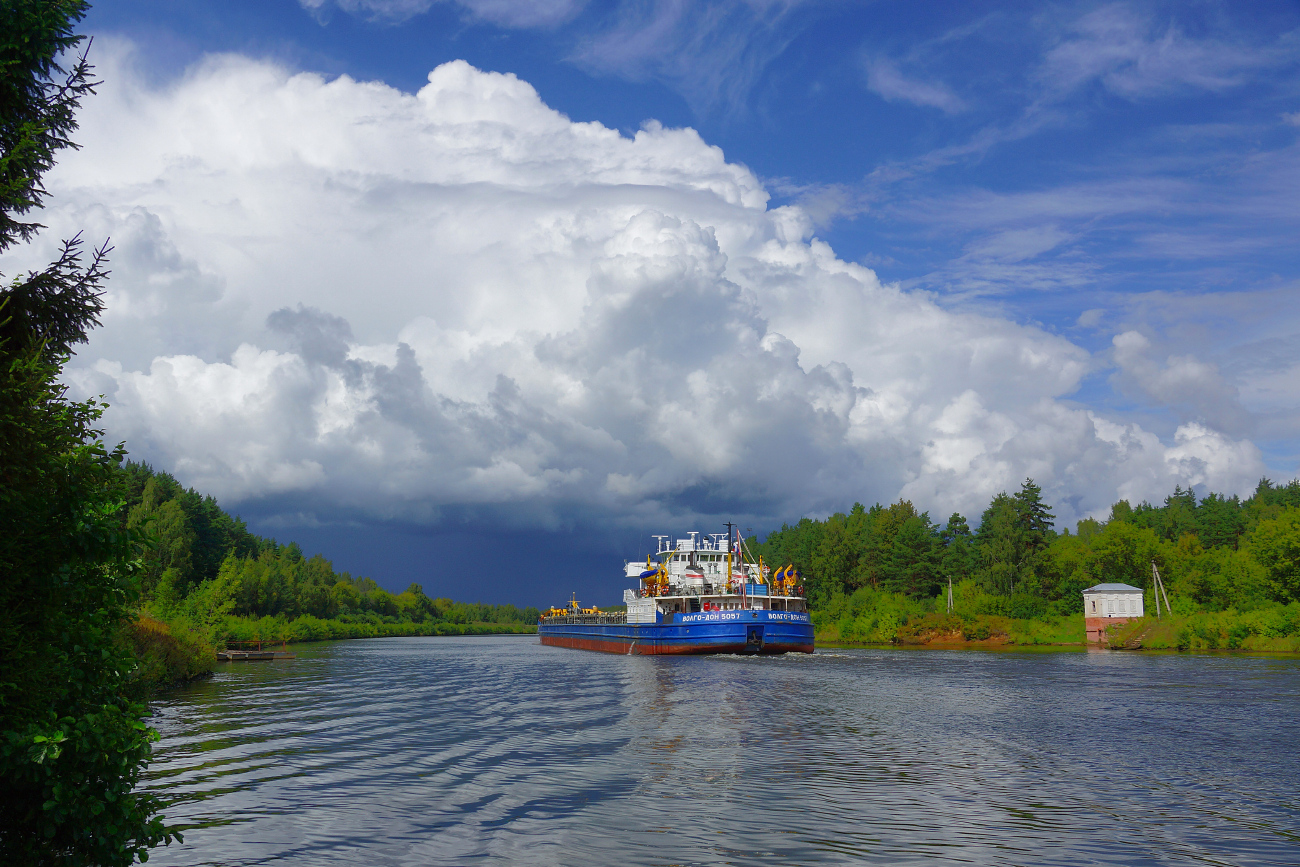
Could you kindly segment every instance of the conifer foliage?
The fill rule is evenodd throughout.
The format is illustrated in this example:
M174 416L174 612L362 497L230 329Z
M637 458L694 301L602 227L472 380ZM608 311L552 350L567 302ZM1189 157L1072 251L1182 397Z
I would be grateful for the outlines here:
M151 751L143 707L128 700L126 688L134 661L122 638L137 592L137 566L143 536L122 522L121 450L105 448L98 425L102 404L68 400L57 378L63 363L99 319L106 249L99 249L86 262L79 238L65 242L59 258L44 270L0 281L0 527L0 778L0 862L32 865L130 864L150 846L172 839L159 818L157 799L133 791ZM91 70L74 29L87 8L80 0L0 0L0 251L32 238L42 226L26 219L46 196L41 178L71 141L78 101L93 90Z

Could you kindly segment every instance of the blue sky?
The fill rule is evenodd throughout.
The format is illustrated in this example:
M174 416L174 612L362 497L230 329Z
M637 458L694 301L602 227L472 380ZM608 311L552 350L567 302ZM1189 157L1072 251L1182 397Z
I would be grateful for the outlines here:
M1119 496L1160 498L1176 483L1243 492L1262 474L1291 479L1300 465L1300 372L1297 231L1300 226L1300 8L1293 3L903 4L899 3L306 0L302 2L116 2L95 7L87 20L108 89L86 121L85 149L54 184L58 225L87 225L120 239L120 316L90 348L78 387L110 394L112 423L138 454L219 495L275 535L317 542L344 565L395 585L456 533L489 540L503 526L555 553L580 548L593 570L645 533L682 531L733 515L758 529L863 501L909 496L936 515L975 511L995 491L1034 474L1068 520L1095 513ZM254 422L191 437L163 432L162 382L255 395L285 375L255 372L286 361L303 364L302 383L331 381L393 425L381 387L411 370L428 405L494 425L474 483L430 468L453 440L426 443L399 478L367 488L358 461L386 437L355 427L346 453L323 415L296 445ZM675 349L659 376L682 386L652 399L641 382L602 392L614 358L600 334L604 291L667 298L686 283L638 284L648 270L614 271L655 237L655 263L706 276L685 303L755 337L703 358ZM580 169L509 155L482 169L501 139L465 125L456 100L435 102L423 126L408 123L433 70L456 59L432 90L484 101L508 72L537 91L492 120L540 150L561 130L543 109L566 116L580 151L587 121L621 133ZM417 232L399 249L383 244L449 201L473 202L491 228L532 207L545 214L500 235L495 258L418 259L388 275L402 290L365 290L348 264L421 246ZM253 225L282 226L286 217L349 237L349 259L299 284L213 215L224 188ZM732 435L716 409L707 419L667 395L705 383L732 397L757 394L807 432L834 416L834 431L790 442ZM192 140L205 111L290 154L267 176L249 174L261 156ZM372 123L395 148L333 163L313 150ZM555 302L516 322L502 263L517 263L530 288ZM539 225L586 225L560 253L516 241ZM267 229L290 260L324 261L313 240ZM776 383L791 364L790 394L742 386L761 364ZM622 426L638 413L671 431L642 444ZM149 144L107 157L122 129L150 131ZM521 585L503 576L484 585L483 598L518 597ZM382 92L329 86L340 77L387 86ZM793 453L788 476L754 468ZM438 423L430 415L401 429L418 439ZM532 557L521 550L500 560L500 577ZM603 479L599 506L576 479ZM432 369L442 362L463 372L440 385ZM739 373L726 365L753 349L755 365ZM297 124L282 130L267 105L279 105ZM165 283L191 306L155 294ZM395 540L367 554L373 533ZM353 182L357 196L330 198Z

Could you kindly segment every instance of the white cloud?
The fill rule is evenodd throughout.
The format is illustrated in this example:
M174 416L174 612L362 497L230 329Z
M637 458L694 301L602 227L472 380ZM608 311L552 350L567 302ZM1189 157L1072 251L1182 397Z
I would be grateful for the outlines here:
M920 106L936 108L948 113L961 112L965 107L963 101L947 87L939 83L927 82L905 76L894 62L884 57L875 57L866 61L867 84L868 88L887 100L909 102Z
M524 28L550 26L566 21L580 10L586 0L298 0L301 6L319 16L335 7L347 13L385 21L401 22L425 13L437 3L454 2L475 18L510 28Z
M657 0L615 4L608 24L582 38L571 59L586 70L636 80L658 79L682 94L697 113L742 111L751 87L772 60L780 55L798 34L800 26L792 13L809 3L805 0L716 0L712 2L685 2L681 0Z
M1189 355L1169 355L1162 364L1151 356L1151 342L1137 331L1126 331L1113 338L1113 356L1118 369L1114 378L1121 388L1139 392L1156 404L1178 408L1202 421L1207 421L1220 430L1240 432L1247 426L1248 416L1239 399L1237 389L1225 380L1216 366Z
M649 124L632 138L552 112L525 82L454 63L437 68L417 95L345 78L329 80L238 57L212 58L165 88L143 83L120 48L99 65L107 83L82 116L81 149L49 177L58 205L45 215L53 236L83 224L117 236L123 252L106 321L68 375L79 393L108 395L110 435L127 438L136 454L231 502L275 496L286 514L324 521L342 512L422 522L482 508L524 525L644 521L708 514L777 521L904 493L936 512L978 513L991 494L1032 475L1060 502L1062 518L1103 510L1126 485L1151 498L1196 478L1221 490L1244 491L1262 470L1257 450L1204 426L1185 428L1172 445L1067 402L1094 363L1087 352L1059 337L999 318L945 310L924 293L904 293L810 237L813 224L799 207L769 208L760 182L691 132ZM1051 232L1007 240L1007 255L1055 243Z
M1116 94L1134 100L1186 89L1221 92L1243 85L1258 69L1294 64L1298 58L1294 49L1283 40L1273 45L1254 45L1222 38L1198 38L1183 31L1175 24L1162 24L1127 4L1114 3L1092 10L1073 22L1057 45L1047 52L1038 76L1053 94L1071 91L1094 81Z

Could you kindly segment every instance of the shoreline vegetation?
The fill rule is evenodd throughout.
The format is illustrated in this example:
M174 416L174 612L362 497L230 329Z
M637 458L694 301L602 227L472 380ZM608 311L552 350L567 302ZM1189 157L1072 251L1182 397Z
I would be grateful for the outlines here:
M149 535L152 543L144 551L139 568L140 600L138 614L127 633L136 661L135 685L140 696L210 674L216 667L216 652L230 642L296 643L357 638L535 633L538 609L429 598L415 582L400 594L389 593L371 579L337 571L321 555L306 557L296 543L285 544L250 533L242 521L221 509L214 498L183 487L170 475L128 460L120 467L127 497L121 513L127 529Z
M1161 506L1116 502L1106 523L1088 519L1058 533L1040 489L1028 478L1018 493L994 496L976 531L957 513L941 528L907 501L851 510L820 521L807 518L748 543L772 566L793 563L804 573L817 644L823 647L1085 647L1081 590L1096 583L1122 582L1144 589L1146 612L1155 611L1150 569L1155 561L1170 592L1174 611L1115 624L1105 646L1116 649L1300 652L1300 481L1278 487L1263 479L1250 499L1195 495L1178 487ZM254 534L209 497L183 487L168 474L128 460L121 468L126 487L125 524L153 539L141 562L139 615L129 631L139 696L215 671L216 651L229 643L296 643L357 638L536 633L538 609L430 599L417 583L394 595L371 580L336 571L326 559Z
M1116 649L1300 652L1300 480L1278 486L1263 478L1248 499L1211 493L1202 498L1179 487L1160 504L1115 502L1105 522L1087 518L1057 532L1053 513L1031 478L1016 493L994 496L975 530L956 512L941 527L905 499L889 506L855 507L822 520L805 519L747 543L774 569L791 562L803 573L818 646L1086 646L1081 592L1089 586L1112 581L1142 588L1146 615L1111 627L1106 646ZM1151 569L1158 566L1174 609L1157 620Z
M1133 618L1109 631L1105 644L1087 644L1082 615L1037 620L1026 620L995 616L977 616L970 618L930 616L898 627L894 632L842 633L839 624L814 615L815 637L818 648L906 647L944 649L979 648L1029 649L1034 648L1140 650L1270 653L1300 653L1300 603L1261 612L1199 612L1192 615Z
M1211 494L1202 499L1178 487L1161 506L1117 502L1106 522L1086 519L1058 533L1038 487L1028 478L1018 493L994 496L976 531L956 512L942 529L907 501L851 510L820 521L805 518L748 544L771 566L793 563L804 573L817 644L823 647L1086 647L1081 590L1096 583L1122 582L1144 589L1146 612L1155 611L1150 569L1155 561L1168 585L1174 611L1115 624L1105 645L1113 649L1300 652L1300 481L1277 487L1264 479L1248 500ZM128 460L122 467L128 497L123 512L128 529L147 533L154 541L142 557L140 614L130 630L140 695L212 673L217 651L228 643L297 643L355 638L536 633L537 609L430 599L416 583L394 595L370 580L335 571L328 560L250 533L241 520L224 513L213 498L183 487L170 475Z

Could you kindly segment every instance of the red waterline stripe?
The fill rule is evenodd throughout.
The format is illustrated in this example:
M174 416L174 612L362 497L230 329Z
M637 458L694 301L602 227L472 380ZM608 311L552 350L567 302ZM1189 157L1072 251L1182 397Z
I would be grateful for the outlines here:
M654 655L680 655L718 653L755 653L744 643L702 645L696 644L660 644L649 642L635 644L631 641L615 641L546 634L540 637L541 644L617 654ZM787 644L767 642L758 653L769 654L792 652L813 653L815 648L812 644Z

